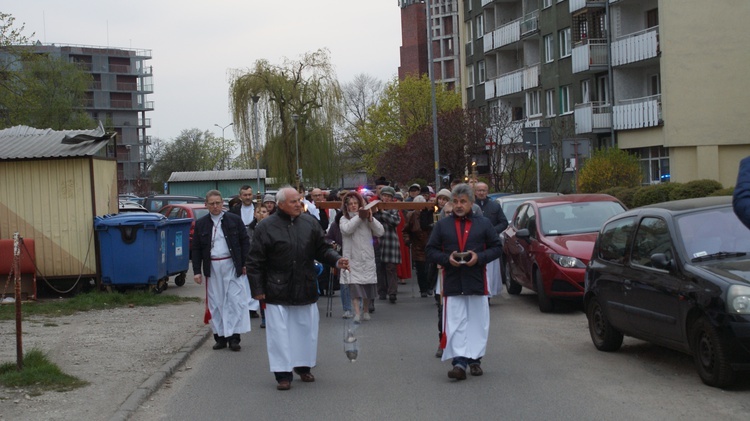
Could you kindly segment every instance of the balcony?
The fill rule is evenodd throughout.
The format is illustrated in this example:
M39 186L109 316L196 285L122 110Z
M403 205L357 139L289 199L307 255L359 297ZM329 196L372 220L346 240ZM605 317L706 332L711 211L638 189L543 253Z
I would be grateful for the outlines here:
M591 71L602 71L608 64L608 52L606 39L595 39L594 38L581 41L574 46L572 52L572 69L573 73L579 73Z
M612 108L610 104L601 102L587 102L589 103L576 104L574 109L575 129L575 134L580 134L591 133L610 130L612 126Z
M658 29L658 25L644 30L621 37L616 40L612 43L612 66L618 66L628 64L656 57L660 52L659 48Z
M137 123L139 127L151 127L151 123L150 118L138 118L138 119Z
M497 96L504 96L522 92L524 90L531 89L539 86L539 63L502 75L497 80L496 92Z
M113 73L131 73L131 66L129 65L120 65L113 64L109 65L109 71Z
M577 11L590 7L605 7L605 1L603 0L598 1L584 0L569 0L569 10L571 14Z
M484 35L484 52L486 53L494 49L497 49L519 41L521 36L521 22L523 18L518 18L518 19L499 27L493 31Z
M613 122L615 130L621 130L645 128L658 126L662 123L660 94L651 96L618 101L618 105L614 106L613 111Z
M520 24L520 30L521 36L525 36L538 31L539 29L539 10L534 10L524 16Z

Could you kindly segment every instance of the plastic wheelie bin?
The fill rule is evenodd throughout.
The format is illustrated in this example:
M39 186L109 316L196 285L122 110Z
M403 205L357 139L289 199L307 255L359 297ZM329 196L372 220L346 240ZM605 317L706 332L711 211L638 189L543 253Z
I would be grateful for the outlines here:
M166 218L162 214L150 213L126 213L94 218L94 228L97 235L102 286L111 287L120 287L145 285L158 287L160 281L167 277L167 231L165 227Z
M177 275L174 282L178 286L184 286L190 261L190 229L193 222L193 218L183 218L181 219L169 219L164 222L166 230L166 276ZM163 285L159 285L159 289L166 288L166 280Z

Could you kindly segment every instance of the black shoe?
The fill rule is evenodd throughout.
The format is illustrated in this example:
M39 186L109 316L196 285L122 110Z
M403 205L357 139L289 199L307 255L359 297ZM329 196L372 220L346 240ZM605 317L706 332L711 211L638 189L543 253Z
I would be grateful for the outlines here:
M440 358L442 358L443 353L443 349L439 347L436 352L435 355L435 357Z
M482 370L480 365L478 364L471 364L469 365L470 373L473 376L480 376L483 374L483 370Z
M391 303L396 303L396 299L397 299L395 294L391 294L389 297L390 304Z
M215 343L212 348L213 350L217 350L222 349L227 347L227 342L225 341L219 341Z
M236 352L241 350L241 347L239 342L235 341L230 341L229 344L229 349Z
M448 377L452 379L459 380L465 380L466 378L466 373L464 369L457 365L455 367L454 365L452 370L448 372Z
M258 318L259 316L257 311L251 310L250 311L250 317L253 318Z
M425 298L429 295L425 292L421 292L421 294L420 294L422 298Z
M263 317L260 325L260 328L266 328L266 324L265 317Z

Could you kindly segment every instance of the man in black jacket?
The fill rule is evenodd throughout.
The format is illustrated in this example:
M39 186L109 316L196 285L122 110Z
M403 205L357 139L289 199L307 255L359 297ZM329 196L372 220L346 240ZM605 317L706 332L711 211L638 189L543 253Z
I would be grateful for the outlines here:
M444 349L442 360L452 359L453 369L447 373L450 379L465 380L467 365L472 375L477 376L484 374L479 363L485 353L489 330L489 304L486 296L488 292L485 277L485 264L498 258L501 252L499 237L487 218L474 215L471 209L474 202L474 196L471 187L466 184L458 184L451 193L453 207L451 216L441 219L435 224L426 248L427 259L441 266L443 275L441 295L443 302L443 335L440 346Z
M250 319L249 312L250 292L249 285L245 277L245 262L249 249L249 236L242 220L239 216L223 211L223 202L220 192L211 189L206 195L206 205L210 213L198 219L195 224L191 253L195 282L201 284L205 274L207 284L206 289L207 293L205 323L210 323L216 342L213 349L229 348L234 351L240 351L240 334L250 331Z
M481 182L474 184L474 191L476 199L476 203L482 211L483 216L489 219L493 226L498 236L508 227L508 221L499 203L492 199L488 198L488 184ZM487 273L489 297L500 294L502 286L501 273L501 262L499 258L487 264Z
M315 260L348 271L348 259L343 258L325 242L323 230L315 218L302 212L301 195L293 188L288 186L279 190L276 196L277 211L260 222L255 228L247 270L255 299L266 301L267 335L267 347L270 366L276 377L278 390L290 390L293 372L298 374L303 382L312 382L316 379L310 371L316 364L319 314L316 302L319 298L315 265Z

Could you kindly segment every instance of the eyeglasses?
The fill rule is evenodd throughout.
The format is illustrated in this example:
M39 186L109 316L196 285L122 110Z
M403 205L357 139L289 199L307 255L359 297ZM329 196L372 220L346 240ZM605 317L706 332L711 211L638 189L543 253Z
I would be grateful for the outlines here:
M209 206L219 206L223 205L223 202L209 202L211 203L206 203L208 207Z

